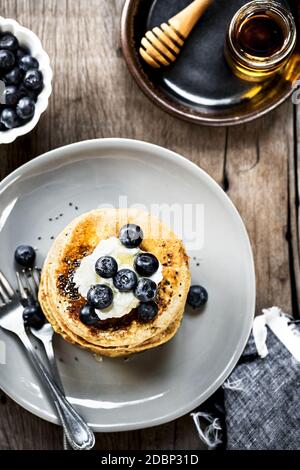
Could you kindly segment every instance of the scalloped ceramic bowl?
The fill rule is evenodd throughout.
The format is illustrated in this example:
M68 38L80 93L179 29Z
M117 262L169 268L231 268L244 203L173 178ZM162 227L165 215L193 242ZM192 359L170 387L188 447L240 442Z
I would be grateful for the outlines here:
M37 124L42 114L47 108L52 89L52 81L53 73L50 64L50 60L48 55L43 48L40 39L30 30L22 26L16 21L12 19L7 19L0 16L0 32L11 32L16 36L21 46L27 47L32 55L39 61L40 67L39 66L44 78L44 87L37 100L35 114L31 121L20 127L3 132L0 131L0 144L7 144L13 142L18 137L27 134L32 131Z

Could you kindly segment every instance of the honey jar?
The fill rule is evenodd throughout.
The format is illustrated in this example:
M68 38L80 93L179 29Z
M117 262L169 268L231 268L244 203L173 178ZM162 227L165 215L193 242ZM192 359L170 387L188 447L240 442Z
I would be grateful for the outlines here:
M296 27L294 19L289 9L275 1L256 0L250 2L245 5L235 14L230 23L227 35L225 49L225 56L229 65L237 76L242 79L253 82L261 82L271 77L285 67L294 49L296 42Z

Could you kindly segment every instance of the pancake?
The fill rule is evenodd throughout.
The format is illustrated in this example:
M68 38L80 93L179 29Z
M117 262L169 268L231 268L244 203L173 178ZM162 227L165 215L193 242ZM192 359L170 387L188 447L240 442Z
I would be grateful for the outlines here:
M59 325L52 314L53 310L49 305L44 305L43 308L48 320L52 325L55 331L63 337L67 341L88 350L93 353L100 355L114 357L125 356L158 346L170 340L176 334L181 322L181 318L177 319L162 332L152 338L148 341L139 345L128 347L119 348L109 347L106 348L89 343L66 329L66 327L62 321Z
M110 356L122 356L145 350L163 344L174 336L180 325L190 284L190 275L187 256L183 244L167 226L154 217L141 210L129 209L99 209L84 214L72 221L55 240L47 256L42 272L39 298L43 311L57 333L64 337L68 341L98 354ZM82 323L79 318L80 308L87 301L78 294L73 282L73 275L82 258L92 253L100 241L113 236L118 237L120 228L127 223L134 223L141 227L144 233L144 239L140 248L144 251L153 253L158 259L162 266L163 279L158 287L157 303L159 308L157 316L150 322L144 323L140 322L135 310L120 318L102 321L96 326L88 326Z
M139 345L120 348L105 348L89 343L68 330L61 319L59 324L53 315L54 307L51 305L46 298L43 307L44 312L48 320L52 325L55 331L63 337L67 341L73 344L79 345L83 348L87 349L94 353L111 357L120 356L125 356L158 346L170 340L176 333L181 323L181 315L176 319L163 331L159 332L159 334L153 337L148 341ZM44 275L43 280L47 279Z

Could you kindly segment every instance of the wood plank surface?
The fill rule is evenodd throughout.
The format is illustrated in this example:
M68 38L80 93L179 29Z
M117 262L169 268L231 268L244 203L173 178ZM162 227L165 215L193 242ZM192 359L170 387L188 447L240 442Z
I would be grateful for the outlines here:
M177 120L154 106L139 90L128 72L120 49L119 26L123 0L0 0L0 15L14 18L34 31L41 39L50 57L54 72L54 87L49 107L37 127L30 135L19 139L14 144L0 147L0 179L19 166L40 154L56 147L81 140L99 137L125 137L145 140L171 149L185 156L203 168L227 191L239 210L248 229L255 257L257 280L257 312L264 307L277 305L298 316L299 286L298 206L299 194L299 137L297 138L297 125L300 115L290 102L257 122L229 129L205 128ZM0 449L62 449L61 429L34 417L1 393L0 410ZM97 449L195 449L202 448L189 415L174 422L155 428L134 432L103 434L97 436Z

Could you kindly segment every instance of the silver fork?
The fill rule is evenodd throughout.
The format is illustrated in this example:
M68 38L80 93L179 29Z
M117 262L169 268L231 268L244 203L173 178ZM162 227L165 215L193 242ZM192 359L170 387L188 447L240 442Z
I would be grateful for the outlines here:
M73 449L80 450L89 450L94 446L95 438L93 433L78 413L66 399L44 365L36 354L25 329L22 316L23 311L23 307L20 302L19 297L1 271L0 272L0 325L3 329L13 333L20 339L27 352L28 356L32 363L49 394L55 406L66 436Z
M54 352L53 343L54 331L50 323L46 322L41 328L37 329L31 327L30 330L33 336L35 336L43 345L46 355L51 373L56 383L64 395L65 395L63 386L57 366ZM20 298L23 304L29 304L38 300L38 294L40 279L40 271L36 268L26 270L16 271L16 276ZM70 446L65 433L63 433L63 444L64 450L69 450Z
M20 271L16 271L16 276L20 298L23 304L26 304L39 301L37 300L40 278L39 270L36 268ZM51 372L57 384L63 393L63 387L58 370L53 347L53 341L54 331L50 323L46 322L41 328L38 329L30 327L30 332L38 339L42 342L47 358Z

